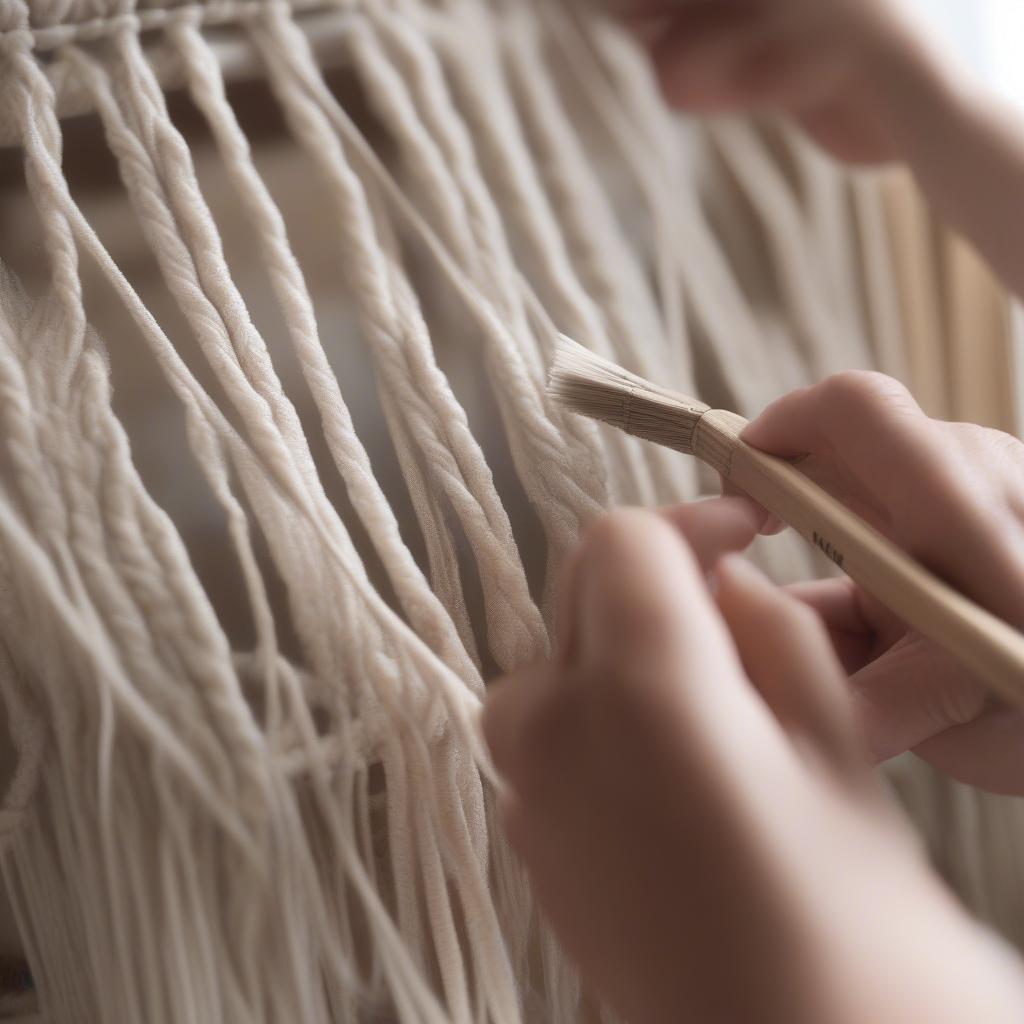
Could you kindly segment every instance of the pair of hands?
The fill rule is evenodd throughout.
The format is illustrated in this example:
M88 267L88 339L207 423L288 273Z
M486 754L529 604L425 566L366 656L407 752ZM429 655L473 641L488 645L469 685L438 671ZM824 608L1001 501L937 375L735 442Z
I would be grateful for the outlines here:
M506 782L505 819L510 837L531 872L542 906L586 977L631 1021L694 1020L1016 1020L1024 1000L1024 984L940 888L872 777L869 761L912 749L961 778L1005 792L1024 793L1024 719L993 701L979 684L845 579L777 589L737 554L766 525L764 513L743 498L726 497L658 513L619 511L592 528L566 571L558 659L498 683L485 709L484 728L497 769ZM782 398L747 429L746 440L777 455L811 454L801 466L922 561L996 613L1019 625L1024 610L1024 446L998 432L929 420L899 384L880 375L852 373Z
M856 162L907 160L936 209L971 238L1016 289L1024 294L1024 248L1004 225L1024 219L1024 131L937 46L899 0L602 0L631 24L648 44L667 99L681 109L701 114L756 110L786 114L835 157ZM827 482L859 512L955 584L1008 621L1024 626L1024 575L1018 497L1011 492L1021 468L1020 445L982 430L927 422L899 385L853 377L784 400L750 429L749 440L770 450L793 454L812 448ZM1015 749L1024 732L1020 714L990 705L983 688L964 677L950 660L912 634L868 596L844 580L805 585L790 593L822 615L849 681L876 760L911 748L959 780L1001 792L1024 793L1024 759ZM826 407L837 391L837 408ZM885 450L891 462L875 457Z
M588 981L631 1022L713 1020L832 1024L869 1020L1008 1021L1022 1017L1024 984L1018 964L971 923L940 887L879 791L868 764L911 749L955 777L995 791L1024 794L1024 719L846 579L779 590L736 556L765 524L761 511L732 497L660 513L620 512L593 528L566 572L558 659L497 684L484 711L484 729L505 788L505 819L548 917ZM891 0L602 0L630 20L650 48L668 101L698 115L757 110L787 114L837 158L858 162L906 161L939 214L971 239L1017 292L1024 294L1024 246L1005 225L1024 221L1024 136L1018 121L957 70ZM923 562L991 611L1024 626L1024 446L997 432L928 420L901 386L877 375L847 374L783 399L749 427L746 440L777 455L810 454L802 467Z

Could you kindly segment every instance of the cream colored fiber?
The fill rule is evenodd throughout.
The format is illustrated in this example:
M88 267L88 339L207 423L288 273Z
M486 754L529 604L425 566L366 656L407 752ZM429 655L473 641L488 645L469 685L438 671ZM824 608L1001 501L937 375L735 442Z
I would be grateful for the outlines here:
M494 818L497 796L475 727L486 678L547 654L560 564L585 527L612 503L680 501L715 487L692 463L561 412L543 388L557 330L648 377L750 415L780 392L847 365L899 368L904 327L892 279L890 226L873 180L851 181L776 126L680 124L662 105L645 59L617 27L588 10L546 0L224 0L176 4L123 0L0 0L0 224L0 676L12 772L0 810L0 865L36 993L0 996L0 1018L70 1022L558 1022L599 1019L547 931ZM1007 866L1019 815L909 767L897 780L945 869L971 901L1012 933L1024 918L1024 884ZM791 537L760 547L758 556L781 580L815 573L814 559ZM91 155L105 165L93 180L79 173Z

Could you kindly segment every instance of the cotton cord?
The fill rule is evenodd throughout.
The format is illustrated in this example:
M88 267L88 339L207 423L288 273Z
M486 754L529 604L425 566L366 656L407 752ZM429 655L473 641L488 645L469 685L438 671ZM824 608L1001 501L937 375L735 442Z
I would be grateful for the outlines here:
M542 0L296 0L221 0L180 6L107 0L0 0L0 138L18 140L47 273L26 287L0 262L0 687L16 768L0 802L0 862L44 1021L252 1021L552 1024L614 1019L590 1001L537 909L528 881L499 826L500 788L477 728L487 672L511 672L555 650L554 601L562 564L589 523L615 502L668 503L696 496L705 484L688 462L563 412L544 392L558 331L646 376L752 414L787 385L840 365L898 361L900 316L887 279L884 210L868 181L848 182L798 148L788 150L795 177L780 171L774 138L748 125L682 126L667 114L646 61L624 34L595 12ZM210 493L246 639L225 630L185 534L149 491L112 393L111 372L128 344L145 353L184 420L183 467ZM317 218L330 247L330 276L355 325L343 338L326 325L282 198L270 188L217 49L225 37L244 50L267 83L293 151L329 198ZM68 96L95 116L96 138L118 164L124 205L180 326L163 325L78 201L65 174L60 112ZM211 154L244 215L280 329L267 330L235 274L197 156L164 93L169 79L182 83L212 141ZM774 317L747 296L740 271L743 217L721 230L714 212L744 205L769 243L775 269L759 292L778 301ZM312 16L345 20L336 50L375 130L365 132L317 59ZM358 403L371 387L399 481L387 481L359 424ZM476 366L500 444L483 437L452 360ZM126 316L130 337L99 337L86 277ZM781 577L810 574L807 557L783 540L760 558ZM347 345L365 354L373 380L351 380L338 371ZM965 877L979 873L978 847L964 842L955 855ZM520 513L494 466L496 447L508 459ZM695 169L717 163L731 173L710 184Z

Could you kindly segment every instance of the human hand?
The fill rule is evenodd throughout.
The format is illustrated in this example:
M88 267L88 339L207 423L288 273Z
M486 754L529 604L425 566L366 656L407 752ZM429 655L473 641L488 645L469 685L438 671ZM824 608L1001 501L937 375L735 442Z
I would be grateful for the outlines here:
M677 107L698 114L772 112L789 116L834 157L855 163L906 162L938 216L971 241L1014 291L1024 296L1024 248L1020 233L1005 228L1024 219L1024 131L1019 111L998 97L936 42L905 12L903 0L602 0L636 27L637 34L651 48L666 98Z
M612 4L649 42L666 98L676 106L702 115L754 110L778 112L794 117L819 144L841 159L865 164L902 158L901 125L892 123L907 104L892 101L920 89L942 74L931 45L894 0L618 0Z
M736 556L718 562L723 553L745 547L761 525L748 504L735 498L676 509L673 528L664 518L638 511L618 512L593 528L568 568L563 594L560 656L496 684L485 708L483 727L505 789L502 809L509 837L530 871L541 906L586 979L632 1024L686 1019L827 1024L868 1020L1007 1021L1006 984L977 949L977 935L929 874L906 830L882 797L867 767L839 664L817 617ZM716 564L714 596L704 573ZM935 973L933 959L957 967Z
M847 373L785 397L768 408L744 433L744 440L776 455L812 454L800 467L915 557L975 601L1017 627L1024 626L1024 445L1008 435L971 425L940 422L927 418L902 384L877 374ZM1024 794L1024 711L1004 705L949 655L914 632L851 581L844 579L799 585L790 592L817 610L825 621L851 684L873 754L879 761L911 749L953 777L996 792Z

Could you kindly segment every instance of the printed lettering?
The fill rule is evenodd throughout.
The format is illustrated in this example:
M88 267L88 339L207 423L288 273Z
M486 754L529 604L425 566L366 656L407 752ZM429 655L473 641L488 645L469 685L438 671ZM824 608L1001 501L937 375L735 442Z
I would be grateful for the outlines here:
M840 552L828 541L814 530L813 532L813 542L826 556L840 568L843 568L844 560L844 555Z

